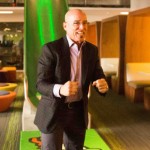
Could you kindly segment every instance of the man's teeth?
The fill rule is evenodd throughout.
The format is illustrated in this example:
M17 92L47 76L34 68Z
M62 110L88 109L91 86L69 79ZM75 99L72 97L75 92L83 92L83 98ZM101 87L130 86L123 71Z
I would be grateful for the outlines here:
M85 34L82 32L78 32L78 34Z

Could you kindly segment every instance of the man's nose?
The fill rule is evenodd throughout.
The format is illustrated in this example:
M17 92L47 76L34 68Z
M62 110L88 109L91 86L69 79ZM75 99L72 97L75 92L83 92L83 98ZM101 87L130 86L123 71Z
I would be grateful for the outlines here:
M86 27L84 24L85 23L80 23L79 26L79 28L83 28L82 29Z

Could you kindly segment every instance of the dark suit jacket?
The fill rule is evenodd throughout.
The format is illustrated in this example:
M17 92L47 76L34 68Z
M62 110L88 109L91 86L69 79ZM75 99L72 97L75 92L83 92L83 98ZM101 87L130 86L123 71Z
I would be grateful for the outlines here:
M55 128L57 121L57 111L58 109L64 101L65 97L59 98L54 96L53 93L53 88L55 84L63 84L68 81L70 80L70 72L71 68L70 61L70 54L69 45L66 36L55 41L48 43L43 46L43 50L38 63L38 69L37 82L36 87L37 85L37 89L42 95L42 97L37 108L37 111L34 123L38 126L39 130L44 133L49 133ZM97 47L92 44L88 42L87 42L83 45L82 50L82 87L83 93L84 107L85 125L87 125L88 121L88 112L87 108L88 100L87 94L88 94L89 85L91 82L96 80L100 78L105 78L103 71L99 64L98 51Z

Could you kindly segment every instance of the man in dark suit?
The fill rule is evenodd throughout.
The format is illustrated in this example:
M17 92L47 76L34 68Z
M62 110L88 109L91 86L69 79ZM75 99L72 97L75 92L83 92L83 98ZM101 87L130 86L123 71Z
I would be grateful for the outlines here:
M98 48L85 40L86 33L88 24L86 16L84 12L78 9L72 9L67 12L65 16L65 21L63 24L64 29L66 32L66 36L59 39L55 41L48 43L43 46L43 50L40 58L39 59L38 65L37 90L43 95L39 103L35 119L35 123L38 127L41 132L42 146L42 150L62 150L62 143L64 143L66 150L82 150L83 148L85 133L88 121L88 111L87 107L88 103L88 91L90 83L94 86L100 94L104 95L108 90L108 85L105 79L105 76L102 69L99 64Z

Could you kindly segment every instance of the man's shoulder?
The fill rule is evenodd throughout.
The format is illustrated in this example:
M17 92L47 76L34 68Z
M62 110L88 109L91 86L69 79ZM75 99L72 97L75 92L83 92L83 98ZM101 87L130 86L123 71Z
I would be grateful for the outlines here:
M47 51L46 52L50 51L54 53L62 51L63 48L67 46L68 48L68 43L67 45L65 37L60 37L62 38L56 39L56 40L45 43L42 47L43 51Z
M85 43L86 46L93 48L97 48L97 46L87 41Z
M61 38L48 42L45 44L43 45L51 45L55 46L56 45L57 47L59 43L63 43L65 41L65 37L61 37Z

